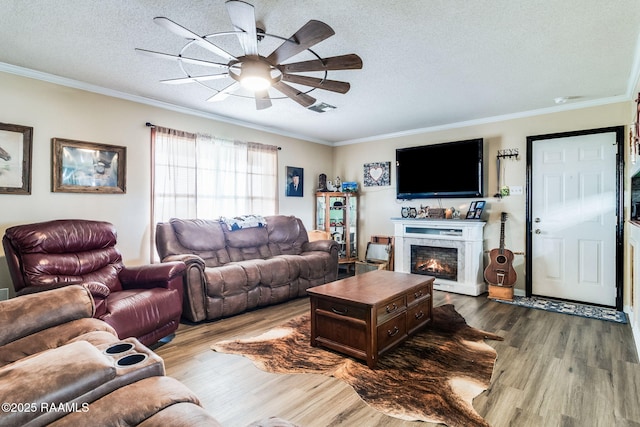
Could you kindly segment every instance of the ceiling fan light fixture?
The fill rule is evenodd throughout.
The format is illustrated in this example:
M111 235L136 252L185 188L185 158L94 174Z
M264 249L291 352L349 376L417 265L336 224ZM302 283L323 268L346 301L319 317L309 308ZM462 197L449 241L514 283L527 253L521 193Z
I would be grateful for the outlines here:
M257 111L272 107L271 99L287 98L313 111L322 112L330 111L336 107L318 101L307 93L317 89L343 94L349 91L350 83L327 79L327 72L335 70L353 70L362 68L362 60L357 54L351 54L322 58L310 48L336 34L334 30L324 22L311 19L288 38L266 33L263 25L256 21L254 6L243 0L224 0L234 31L216 33L202 36L175 22L168 18L160 16L153 19L155 23L187 41L178 55L135 48L137 52L153 57L168 60L177 61L186 77L161 80L163 84L174 84L197 83L214 91L214 95L208 98L208 102L220 101L231 95L248 98L247 92L235 93L240 87L253 93ZM236 35L243 55L234 55L213 42L214 36L229 36ZM224 63L184 55L193 44L229 61ZM266 56L261 55L257 44L267 36L280 40L280 44ZM190 65L217 68L221 70L220 74L190 75ZM234 81L223 89L218 89L203 82L218 79L232 78ZM306 51L316 59L283 64L287 60ZM295 73L317 72L324 73L323 78ZM284 96L271 98L270 88ZM290 85L305 86L304 90Z
M244 88L255 92L265 90L271 87L272 82L270 68L268 65L259 61L247 61L243 63L239 79L240 83Z

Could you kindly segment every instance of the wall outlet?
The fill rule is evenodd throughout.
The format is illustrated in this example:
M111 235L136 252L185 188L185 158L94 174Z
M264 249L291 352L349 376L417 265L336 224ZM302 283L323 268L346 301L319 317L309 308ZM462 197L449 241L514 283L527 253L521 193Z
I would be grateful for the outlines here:
M0 301L7 300L9 299L9 292L8 288L0 288Z
M511 195L522 195L523 193L523 187L521 186L511 186L510 188L509 186L510 194Z

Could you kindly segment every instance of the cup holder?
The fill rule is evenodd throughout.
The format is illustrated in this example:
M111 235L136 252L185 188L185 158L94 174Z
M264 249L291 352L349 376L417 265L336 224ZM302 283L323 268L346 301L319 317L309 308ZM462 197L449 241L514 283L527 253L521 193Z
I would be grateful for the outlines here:
M135 347L132 343L123 343L125 342L121 343L115 344L109 347L104 351L106 354L113 355L123 353L129 351Z
M142 362L147 359L148 356L146 354L138 353L134 353L129 355L128 355L121 358L116 361L117 365L121 367L125 367L135 365Z

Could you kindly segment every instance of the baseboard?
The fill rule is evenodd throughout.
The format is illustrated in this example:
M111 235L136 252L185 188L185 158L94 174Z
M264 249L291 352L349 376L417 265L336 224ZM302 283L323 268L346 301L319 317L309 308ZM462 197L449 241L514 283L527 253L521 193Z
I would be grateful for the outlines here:
M627 315L630 326L631 324L632 333L636 350L637 356L640 360L640 327L634 318L633 312L629 307L625 307L624 311Z
M634 327L633 323L632 325L632 329L634 342L636 347L637 357L640 358L640 331L638 327Z
M464 283L445 280L436 279L434 283L433 288L436 290L455 293L472 296L477 296L485 293L489 290L486 284L468 284Z
M9 289L7 288L0 288L0 301L8 300L9 298Z

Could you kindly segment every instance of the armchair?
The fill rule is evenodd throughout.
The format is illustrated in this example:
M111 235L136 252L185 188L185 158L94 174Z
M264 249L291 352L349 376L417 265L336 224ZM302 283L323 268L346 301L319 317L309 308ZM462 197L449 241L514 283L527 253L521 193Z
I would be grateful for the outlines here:
M54 220L39 223L16 226L7 229L3 238L4 251L16 294L21 295L80 283L90 291L95 303L94 317L103 320L114 328L120 339L134 337L147 346L173 333L178 327L182 309L184 262L163 263L130 268L124 266L120 252L115 248L117 237L115 228L108 222L84 220Z

